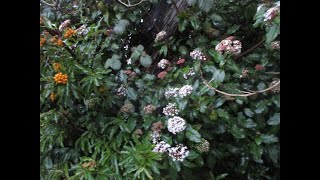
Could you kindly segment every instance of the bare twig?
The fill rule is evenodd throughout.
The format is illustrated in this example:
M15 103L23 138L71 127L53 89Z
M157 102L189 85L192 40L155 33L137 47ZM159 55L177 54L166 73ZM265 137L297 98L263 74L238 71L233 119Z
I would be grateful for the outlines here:
M120 0L116 0L119 2L123 5L127 7L133 7L138 5L147 0L142 0L139 2L135 4L130 4L132 3L128 0L127 0L128 2L129 3L124 3L124 2Z
M179 9L176 4L174 0L172 0L173 3L179 15L180 12Z
M234 60L238 59L243 56L252 51L261 45L264 41L264 39L262 39L262 40L252 47L238 56L234 58Z
M227 96L240 97L246 97L261 93L267 92L267 91L271 90L280 84L280 80L272 86L266 89L258 91L255 91L247 90L251 92L248 92L242 91L243 94L233 94L227 93L211 86L209 84L204 78L203 75L201 68L201 66L199 67L201 78L202 80L205 85L212 90L213 90L219 93Z
M272 74L277 75L281 73L279 72L266 72L266 74Z

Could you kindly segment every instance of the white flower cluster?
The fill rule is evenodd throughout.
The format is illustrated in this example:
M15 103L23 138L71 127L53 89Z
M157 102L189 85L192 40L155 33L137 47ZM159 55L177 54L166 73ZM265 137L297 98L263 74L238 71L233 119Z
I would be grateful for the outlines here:
M180 87L179 94L179 96L182 98L187 96L187 95L191 94L193 90L192 86L188 85L184 85L181 89Z
M170 63L167 59L163 59L158 63L158 67L162 69L163 69L167 68L170 64Z
M183 144L180 144L175 147L172 147L168 149L169 155L169 156L173 158L173 161L180 161L182 162L189 154L189 150L187 150L187 147L182 145Z
M264 15L264 20L265 22L268 21L272 20L280 11L280 1L279 1L275 3L274 2L275 6L267 10Z
M76 30L76 31L79 36L83 36L87 35L89 31L86 27L87 26L83 25L81 26L77 29Z
M215 48L215 50L219 52L220 54L229 53L227 54L237 55L241 53L242 44L241 43L239 40L234 40L234 37L232 36L229 37L221 41Z
M156 35L155 42L157 42L164 39L165 38L167 34L166 31L161 31Z
M177 108L175 103L170 103L164 108L163 109L163 113L167 116L174 116L178 115L179 111Z
M205 55L202 53L204 52L202 52L198 49L193 50L195 51L190 52L190 55L193 59L206 61L207 60Z
M160 140L160 136L159 132L155 131L153 131L151 135L151 141L153 144L157 144Z
M173 97L177 97L178 96L179 88L169 88L166 92L165 90L164 96L167 98Z
M186 129L186 121L182 118L178 116L174 116L173 118L169 118L167 124L168 131L174 134L177 134L175 133L180 132Z
M155 147L154 147L152 151L155 152L159 153L163 153L168 151L168 148L172 147L167 143L163 141L162 141L158 143L157 143Z
M126 96L126 90L124 86L122 85L116 90L116 94L119 96Z
M59 31L61 31L61 32L67 28L69 25L70 27L71 21L72 20L68 19L66 20L62 23L61 24L59 27Z
M184 73L183 75L184 79L187 79L191 76L195 75L195 72L193 68L194 67L190 68L188 73Z
M197 144L195 148L201 153L206 152L208 152L210 148L210 143L205 139L203 137L201 143Z

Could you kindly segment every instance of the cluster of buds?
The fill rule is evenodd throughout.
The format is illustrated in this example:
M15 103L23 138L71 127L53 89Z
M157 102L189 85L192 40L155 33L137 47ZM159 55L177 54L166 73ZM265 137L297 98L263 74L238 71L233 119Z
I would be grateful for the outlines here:
M134 133L138 138L142 136L143 135L143 131L140 129L136 129L134 132Z
M99 102L99 98L90 98L92 99L85 100L84 103L87 108L90 109L94 108Z
M258 71L264 70L266 68L262 65L259 64L255 66L255 70Z
M68 28L64 35L64 38L68 38L74 35L75 33L76 35L76 30L69 28Z
M165 31L161 31L157 34L156 35L155 42L157 42L163 40L166 36L167 33Z
M50 94L50 98L51 102L54 102L56 98L56 96L53 92Z
M55 71L57 71L61 68L61 64L59 63L53 63L53 67Z
M97 167L96 166L96 162L94 160L90 160L92 161L82 163L81 167L82 165L82 168L88 168L89 169Z
M160 142L156 144L152 151L155 152L160 153L164 153L168 151L168 150L171 146L167 143L163 141L160 141Z
M271 49L276 50L280 50L280 41L275 41L271 42Z
M177 97L178 96L179 88L169 88L166 92L165 90L164 96L167 98L173 97Z
M177 108L175 103L170 103L163 109L163 113L167 116L174 116L178 115L179 111Z
M166 59L162 59L158 64L157 66L162 69L163 69L167 68L170 64L170 62Z
M158 132L159 134L163 128L164 130L164 127L161 121L159 121L154 123L153 122L151 130L154 131Z
M267 10L264 15L264 20L265 22L269 22L275 18L280 12L280 1L277 2L273 4L275 5L275 6Z
M179 89L179 94L180 98L183 98L192 93L193 89L192 86L188 85L185 85Z
M156 108L156 107L150 104L150 105L145 106L143 109L145 114L152 114L154 110L155 112Z
M40 47L43 47L46 42L46 39L42 37L40 37Z
M225 54L238 55L241 53L242 44L241 43L239 40L233 40L236 38L233 36L231 36L223 40L217 45L216 44L215 50L221 54Z
M57 36L53 36L50 40L50 42L54 44L55 45L62 47L63 45L63 41L62 40L57 38Z
M77 29L75 30L76 32L79 36L83 36L88 35L86 34L90 31L85 27L87 26L83 25L81 26Z
M167 71L163 71L161 72L156 76L160 79L162 79L168 74Z
M201 142L198 144L197 144L195 148L201 153L206 152L208 152L210 148L210 144L206 139L202 138Z
M61 24L59 27L59 31L61 32L65 30L66 28L70 26L71 22L71 21L72 20L68 19L66 20L62 23Z
M68 75L67 74L63 74L60 72L58 73L54 76L54 81L58 84L66 84L68 80Z
M189 151L187 147L181 144L180 144L175 147L168 148L168 152L170 157L172 157L173 161L181 161L181 162L189 155Z
M168 119L167 125L168 131L174 134L175 134L182 131L186 129L186 121L182 118L178 116L174 116L174 117Z
M131 102L127 101L125 104L125 105L122 106L120 110L122 112L129 113L133 113L135 111L135 107L134 106Z
M190 52L190 56L194 59L199 60L206 61L207 59L203 52L199 49L195 49L194 51Z

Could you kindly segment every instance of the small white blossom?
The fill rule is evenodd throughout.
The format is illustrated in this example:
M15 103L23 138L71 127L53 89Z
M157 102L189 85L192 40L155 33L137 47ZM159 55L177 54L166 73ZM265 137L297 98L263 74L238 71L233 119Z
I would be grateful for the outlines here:
M179 94L179 96L182 98L187 96L187 95L191 94L193 90L192 86L188 85L184 85L181 89L180 87Z
M186 122L183 118L176 116L172 117L174 118L169 118L167 124L168 131L174 134L178 133L176 132L180 132L184 130L185 130L186 126Z
M206 61L207 60L205 55L202 53L204 52L202 52L198 49L193 50L195 51L190 52L190 55L193 59Z
M167 33L165 31L161 31L156 35L155 42L157 42L164 39L165 38Z
M163 59L158 63L158 67L162 69L163 69L167 68L170 64L170 63L167 59Z
M170 103L163 109L163 113L167 116L173 116L178 115L179 111L177 108L175 103Z
M160 136L159 132L155 131L153 131L151 135L151 141L153 144L157 144L160 140Z
M122 85L116 90L116 94L119 96L126 96L126 90L124 86Z
M169 88L169 90L165 91L164 95L165 95L166 98L175 97L177 97L178 96L179 88Z
M188 77L195 75L195 72L193 68L194 67L190 68L188 73L184 73L183 75L184 79L188 79Z
M133 64L132 63L132 59L130 58L125 61L127 61L127 65Z
M271 49L278 50L280 50L280 41L273 41L275 42L271 42Z
M158 143L157 143L155 147L154 147L152 151L155 152L159 153L163 153L168 151L168 148L172 147L167 143L163 141L162 141Z
M275 3L274 2L275 6L267 10L264 15L264 20L265 22L268 21L272 20L280 11L280 3L279 1Z
M241 53L242 44L241 43L239 40L232 40L235 38L232 36L229 37L221 41L215 48L215 50L219 52L221 54L227 53L228 54L237 55Z
M171 156L172 158L172 160L175 161L181 161L181 162L189 155L189 151L187 147L181 144L177 145L179 146L169 148L168 150L170 158Z
M59 27L59 31L61 31L61 32L67 28L69 25L70 27L71 21L72 20L68 19L66 20L62 23L61 24Z
M89 31L86 27L87 26L83 25L81 26L77 29L76 30L76 31L79 36L83 36L87 35Z

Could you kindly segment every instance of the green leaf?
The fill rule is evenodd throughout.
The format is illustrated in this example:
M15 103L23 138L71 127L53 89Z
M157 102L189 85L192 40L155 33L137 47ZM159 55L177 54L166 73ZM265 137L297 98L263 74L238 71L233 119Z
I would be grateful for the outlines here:
M245 138L244 131L244 130L239 128L235 125L234 124L230 130L231 133L235 138L240 139Z
M268 125L278 125L280 122L280 113L275 113L267 122Z
M142 66L147 67L151 65L152 64L152 60L151 56L147 55L143 56L140 56L140 62Z
M266 43L269 43L273 41L280 33L280 25L278 24L273 24L270 28L269 25L266 29L267 33L266 34Z
M115 34L119 34L120 35L124 33L126 29L126 28L129 24L129 21L124 19L123 19L119 21L117 21L119 22L115 25L113 31L114 29Z
M180 163L177 161L173 161L172 158L170 158L169 163L172 168L176 171L179 172L181 169Z
M249 129L252 128L257 127L257 125L254 121L253 123L253 120L249 118L250 119L246 119L244 123L244 127L249 128Z
M247 116L252 118L254 114L254 112L252 112L249 108L246 108L245 107L244 112Z
M198 19L197 20L197 16L192 16L190 19L191 24L195 30L196 30L200 28L200 23Z
M135 101L137 98L137 93L132 87L128 87L126 90L126 94L127 94L129 98Z
M213 4L213 0L198 0L198 5L200 9L206 12L208 12L211 8L212 10Z
M201 141L201 135L196 130L191 127L193 126L188 126L186 130L186 133L185 134L188 139L193 142L200 143Z
M188 26L188 22L185 18L184 20L180 20L178 26L178 28L179 32L183 32L186 28L187 24Z
M229 173L223 173L225 174L221 174L217 176L215 180L218 180L225 179L226 176L227 178L228 174Z
M229 118L230 118L228 113L222 109L217 109L216 111L219 117L220 117L224 119L229 120Z
M121 61L116 59L113 59L112 63L110 65L111 68L115 70L119 70L121 67Z
M261 157L263 153L263 151L262 147L258 145L255 143L251 143L249 150L254 160L260 163L262 162Z
M142 45L138 45L136 49L137 51L141 53L142 51L143 53L144 47Z
M226 99L221 97L217 99L216 100L214 106L214 108L217 108L224 104L225 100Z
M48 155L44 160L44 164L47 169L49 169L53 168L53 163L50 157Z
M178 51L180 51L178 52L182 55L187 55L188 54L188 50L187 47L183 46L180 46Z
M188 102L188 100L186 99L179 99L178 102L178 107L180 111L184 110Z
M240 27L240 25L235 25L231 26L229 29L228 27L227 34L232 34L237 31Z
M165 45L162 45L160 51L159 50L160 54L164 54L162 55L167 56L168 51L168 47L166 43Z
M278 142L278 137L274 136L273 134L271 135L267 135L263 134L262 136L261 134L261 139L263 143L270 144Z
M129 131L127 132L131 133L134 129L136 125L136 119L132 118L130 118L127 123L127 127Z

